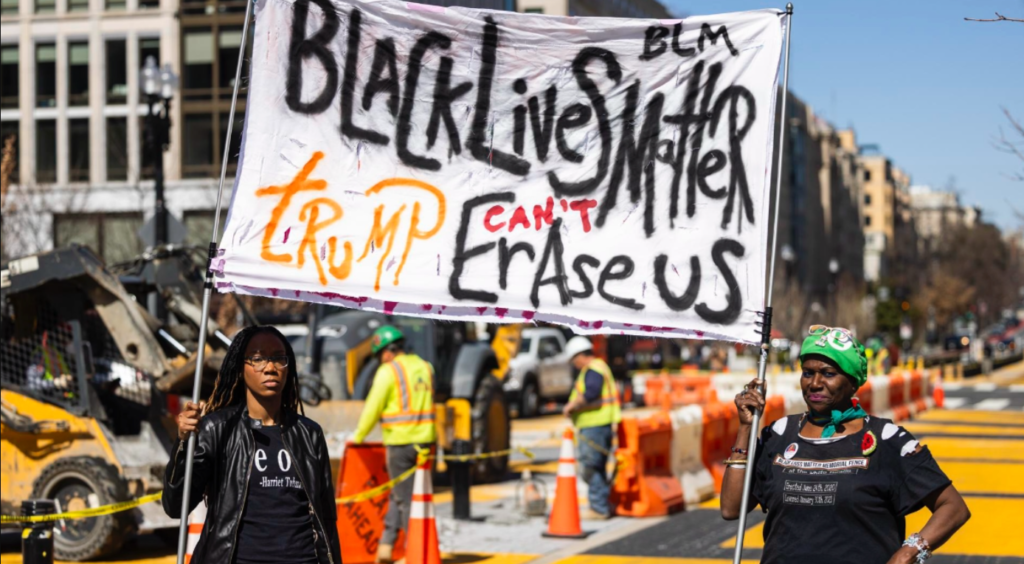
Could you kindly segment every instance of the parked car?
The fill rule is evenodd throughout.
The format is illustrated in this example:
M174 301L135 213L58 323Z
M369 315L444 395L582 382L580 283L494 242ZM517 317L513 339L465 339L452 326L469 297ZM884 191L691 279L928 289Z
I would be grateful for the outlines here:
M564 401L570 395L576 374L564 351L566 340L561 330L555 328L534 327L522 329L519 353L509 364L509 372L504 383L504 389L511 405L518 408L519 417L532 417L538 414L542 405L549 401Z

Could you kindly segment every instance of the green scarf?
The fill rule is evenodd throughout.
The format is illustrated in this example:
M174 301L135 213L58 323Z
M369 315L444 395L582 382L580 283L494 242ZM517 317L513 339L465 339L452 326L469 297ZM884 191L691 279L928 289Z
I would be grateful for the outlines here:
M822 438L830 438L835 434L837 426L846 422L860 418L864 418L868 415L859 404L855 403L853 407L842 412L836 410L832 410L830 415L819 415L813 412L809 412L809 420L816 425L825 425L822 434Z

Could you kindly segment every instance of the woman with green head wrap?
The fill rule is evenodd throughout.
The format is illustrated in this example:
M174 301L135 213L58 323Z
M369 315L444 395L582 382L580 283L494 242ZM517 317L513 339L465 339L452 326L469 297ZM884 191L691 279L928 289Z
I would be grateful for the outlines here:
M808 411L770 422L762 431L754 459L750 509L759 506L766 512L762 563L815 562L870 564L922 563L971 517L965 502L928 451L909 432L888 420L866 414L854 395L867 380L867 361L863 347L848 329L812 325L800 351L802 392ZM739 517L748 444L754 411L764 409L765 401L758 391L760 381L754 380L736 398L740 428L722 485L721 513L728 521ZM926 506L933 514L922 531L906 536L905 516Z

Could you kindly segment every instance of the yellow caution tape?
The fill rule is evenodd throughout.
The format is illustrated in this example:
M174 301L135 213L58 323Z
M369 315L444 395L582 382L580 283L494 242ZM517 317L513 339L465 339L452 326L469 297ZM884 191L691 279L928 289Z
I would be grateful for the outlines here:
M0 523L38 523L98 517L132 509L141 505L159 500L163 496L161 491L132 500L88 509L48 515L32 516L22 516L0 515ZM343 504L356 503L373 499L384 493L388 492L400 483L412 477L418 467L430 459L435 458L428 450L417 448L420 456L417 465L411 468L399 476L369 490L348 496L336 498L336 503ZM454 460L462 462L471 460L505 456L517 451L532 459L536 456L526 448L518 447L494 452L469 455L452 455L444 456L444 460Z
M498 457L510 455L514 452L520 452L531 460L537 458L532 452L523 447L515 447L503 450L487 453L460 455L446 455L442 458L446 461L452 461L465 462L474 460Z
M157 492L136 499L93 508L56 514L33 516L20 516L0 515L0 523L38 523L97 517L128 510L144 504L159 500L162 496L162 492Z

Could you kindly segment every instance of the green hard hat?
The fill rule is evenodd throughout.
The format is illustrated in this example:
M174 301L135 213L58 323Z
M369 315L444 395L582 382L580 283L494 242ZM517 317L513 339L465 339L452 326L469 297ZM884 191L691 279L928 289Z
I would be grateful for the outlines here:
M400 330L391 325L386 325L377 329L372 336L371 348L371 352L375 355L389 345L404 338L404 336Z

